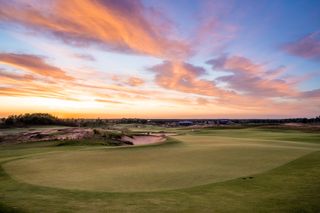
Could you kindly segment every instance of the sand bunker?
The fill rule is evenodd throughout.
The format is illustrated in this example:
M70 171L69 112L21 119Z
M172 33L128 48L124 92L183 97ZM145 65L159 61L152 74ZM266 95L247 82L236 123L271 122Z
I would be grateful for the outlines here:
M165 140L165 137L161 136L149 135L143 136L137 135L139 136L133 136L131 137L127 136L123 136L120 140L132 142L135 145L139 145L152 144L162 142Z

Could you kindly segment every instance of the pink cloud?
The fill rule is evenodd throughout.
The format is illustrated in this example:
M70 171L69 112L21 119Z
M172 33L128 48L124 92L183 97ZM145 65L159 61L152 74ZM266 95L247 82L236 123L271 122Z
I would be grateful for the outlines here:
M80 54L76 54L72 55L76 58L77 58L89 61L95 61L95 59L92 55L88 54L82 54L84 53Z
M152 72L156 73L155 82L160 86L166 89L174 90L183 92L211 96L220 96L229 93L218 88L215 84L215 82L202 79L199 78L207 72L202 67L198 67L188 63L180 62L164 61L163 63L150 68Z
M306 91L301 93L300 97L303 98L316 98L320 100L320 89L313 89L315 90Z
M130 77L127 82L129 84L127 85L134 86L140 86L144 84L145 83L143 79L136 77Z
M41 57L34 55L26 54L4 53L0 53L0 63L19 68L26 71L46 77L50 77L55 79L66 80L73 80L73 77L68 76L65 71L57 67L51 65L45 62L45 60Z
M53 98L65 100L69 100L78 101L78 99L66 93L63 88L53 85L44 85L37 83L32 83L31 85L30 81L26 86L24 81L20 81L20 82L13 85L4 87L0 87L0 96L7 96L11 97L15 96L20 97L34 97Z
M0 68L0 79L4 79L16 81L22 80L27 81L31 81L36 79L33 75L27 74L18 74L7 71L4 71L6 70Z
M272 70L267 69L265 65L256 63L249 59L244 57L238 56L223 56L216 59L209 60L208 64L212 65L214 70L220 70L232 73L231 75L227 75L217 78L218 81L226 82L229 86L231 88L235 90L251 96L270 97L288 97L296 95L298 91L297 91L295 87L296 85L290 81L280 77L286 71L286 67L280 67L276 69Z
M295 41L283 45L282 49L288 53L292 55L293 55L305 58L310 59L320 60L320 32L316 32L309 34Z

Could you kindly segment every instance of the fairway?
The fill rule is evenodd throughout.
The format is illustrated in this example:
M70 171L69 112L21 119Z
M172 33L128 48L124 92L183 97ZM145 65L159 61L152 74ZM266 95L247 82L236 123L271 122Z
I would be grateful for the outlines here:
M68 150L32 156L8 162L2 166L12 178L18 181L35 185L66 189L111 192L138 192L159 191L186 188L229 180L241 177L247 177L273 169L309 153L319 150L320 146L316 143L292 142L274 137L269 138L257 137L252 130L221 130L218 134L213 131L188 134L173 137L180 142L165 145L124 148L114 148L96 147L70 151ZM246 131L246 137L230 137L230 135L240 134ZM283 136L281 132L272 135ZM250 138L250 134L255 136Z

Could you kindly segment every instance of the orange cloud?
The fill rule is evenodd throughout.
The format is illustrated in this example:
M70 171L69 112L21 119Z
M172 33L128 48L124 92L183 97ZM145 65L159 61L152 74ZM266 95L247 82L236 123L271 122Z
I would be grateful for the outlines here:
M129 76L129 77L125 75L112 75L111 78L114 82L116 82L118 86L124 85L134 87L140 86L144 84L145 84L145 80L141 79L143 78L133 76Z
M103 44L109 49L124 52L133 52L151 55L161 57L175 57L178 55L184 55L188 51L188 47L184 42L166 38L162 35L168 35L162 20L155 20L152 10L148 10L137 0L112 1L110 0L103 1L81 0L58 0L54 1L50 1L50 4L42 5L36 2L2 2L0 10L0 20L17 23L40 31L48 32L66 42L74 44L83 45L90 43L98 43Z
M127 83L129 84L127 85L134 86L139 86L144 84L145 83L143 79L136 77L131 77L129 78Z
M111 100L105 99L95 99L95 101L104 103L119 104L123 104L123 102Z
M0 63L9 65L29 72L37 74L42 76L49 77L56 79L65 80L73 80L73 78L69 76L62 70L61 69L48 64L42 58L38 56L26 54L4 53L0 53Z
M164 88L183 92L209 96L221 96L225 95L230 94L230 92L222 90L217 87L213 81L204 80L198 78L202 75L205 74L205 70L201 67L194 66L190 64L182 62L174 62L166 61L161 64L150 68L150 70L156 73L155 80L158 85Z
M100 91L100 93L101 95L101 91L106 91L113 94L116 92L126 93L130 94L139 95L143 94L146 95L150 95L158 93L158 91L152 90L144 90L140 89L128 88L123 86L115 85L107 85L99 83L95 84L80 83L74 82L69 86L85 89L88 90L96 91ZM100 94L99 93L95 93L98 94Z
M77 101L79 100L75 98L68 95L62 91L60 90L56 90L59 88L55 87L52 87L36 85L30 85L25 87L17 85L15 86L17 87L0 87L0 96L6 96L13 97L11 96L28 97L34 97L53 98L65 100L70 100Z
M8 81L21 81L19 80L27 81L31 81L35 79L36 78L32 75L28 74L18 74L6 71L5 70L0 68L0 79L6 79Z
M24 72L14 72L5 70L0 68L0 96L4 96L11 97L15 96L24 97L39 97L60 99L67 100L79 100L75 98L68 88L65 81L59 81L62 79L51 79L45 78L45 73L42 75L25 74ZM30 70L24 69L28 72ZM57 78L56 74L53 75ZM73 81L67 81L69 83ZM18 67L17 65L13 67Z

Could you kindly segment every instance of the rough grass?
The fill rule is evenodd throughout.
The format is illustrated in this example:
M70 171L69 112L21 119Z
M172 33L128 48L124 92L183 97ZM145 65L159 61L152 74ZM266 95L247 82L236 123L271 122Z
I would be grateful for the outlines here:
M250 133L239 133L242 137L237 138L228 134L213 136L209 133L199 134L198 132L191 135L184 135L175 137L182 143L175 142L162 145L129 148L79 147L70 146L60 147L28 147L11 149L10 160L0 149L0 161L6 170L0 170L0 208L25 210L31 212L138 212L180 212L318 212L320 208L319 200L320 182L320 157L319 146L315 140L313 144L303 142L303 134L298 142L282 141L278 139L273 140L255 134L250 138ZM40 186L35 173L42 173L42 168L47 171L43 180L50 182L50 187ZM28 184L25 177L21 180L16 176L19 172L26 176L26 170L38 183ZM52 185L59 174L69 183L61 185L60 180L56 182L57 186ZM106 181L98 177L107 174L114 176ZM89 179L95 177L97 184L84 183ZM89 191L77 190L84 185ZM33 173L29 169L41 169ZM287 131L288 138L293 137ZM83 171L76 175L78 169ZM175 190L165 190L168 187ZM82 170L89 168L89 172Z
M115 146L126 145L120 141L112 140L113 139L97 138L90 138L90 139L72 140L66 140L54 142L52 143L56 146Z

